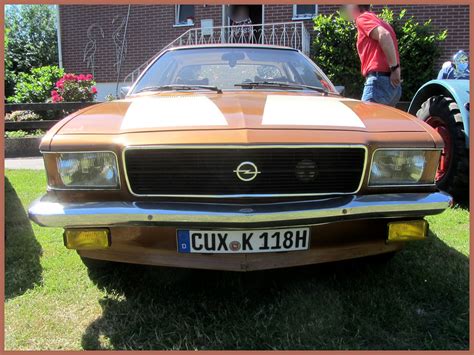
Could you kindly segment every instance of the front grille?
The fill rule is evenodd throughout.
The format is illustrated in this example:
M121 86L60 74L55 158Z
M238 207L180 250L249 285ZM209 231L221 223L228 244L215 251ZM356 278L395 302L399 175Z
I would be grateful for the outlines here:
M210 147L189 148L173 147L140 149L131 147L125 151L124 156L129 186L132 192L137 195L190 196L221 196L244 195L252 196L269 195L298 195L352 193L357 191L361 180L365 162L365 149L361 147L290 147L279 147L241 148L237 147L222 148ZM256 166L259 172L252 181L242 181L235 172L242 162L251 162ZM244 172L249 169L254 172L251 165L243 164L241 176L246 180L254 175Z

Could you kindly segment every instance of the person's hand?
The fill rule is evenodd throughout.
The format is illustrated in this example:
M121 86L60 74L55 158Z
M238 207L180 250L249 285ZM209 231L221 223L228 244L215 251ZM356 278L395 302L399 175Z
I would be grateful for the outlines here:
M399 86L401 83L401 71L399 66L395 71L391 72L390 79L392 86L395 87Z

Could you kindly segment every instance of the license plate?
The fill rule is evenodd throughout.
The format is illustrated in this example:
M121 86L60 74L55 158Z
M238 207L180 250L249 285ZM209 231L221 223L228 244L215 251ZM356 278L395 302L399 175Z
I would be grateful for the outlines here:
M177 238L178 252L183 253L257 253L308 250L310 234L309 228L292 228L290 229L250 230L177 230Z

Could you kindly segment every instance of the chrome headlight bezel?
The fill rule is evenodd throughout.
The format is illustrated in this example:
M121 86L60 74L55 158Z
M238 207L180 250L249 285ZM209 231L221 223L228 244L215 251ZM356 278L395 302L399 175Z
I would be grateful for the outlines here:
M435 186L436 184L435 179L441 153L442 149L440 148L378 148L373 151L372 156L371 163L369 167L368 183L367 184L369 188L400 187L422 187ZM377 154L389 153L390 152L400 153L405 152L420 153L419 157L423 156L424 160L424 164L421 171L420 177L416 180L409 181L410 177L406 176L403 180L391 177L392 181L378 177L374 177L374 166L377 162ZM377 179L383 180L380 183L374 182Z
M51 190L117 190L121 188L120 173L117 154L113 151L104 151L74 151L46 152L45 157L46 169L48 170L48 166L56 171L48 171L48 186ZM91 170L91 176L89 181L85 180L77 182L69 182L65 181L64 165L60 162L69 160L74 161L78 168L86 162L95 161L90 157L96 155L95 160L108 160L109 165L104 165L104 168L109 166L109 172L111 172L110 183L94 183L94 178L101 178L106 181L103 176L100 176L101 172ZM49 159L49 165L46 160L46 155ZM86 171L92 166L88 165ZM88 172L84 172L81 174L88 174ZM98 168L94 164L93 168ZM54 176L49 176L52 172ZM90 160L85 161L86 157ZM69 156L66 160L63 158Z

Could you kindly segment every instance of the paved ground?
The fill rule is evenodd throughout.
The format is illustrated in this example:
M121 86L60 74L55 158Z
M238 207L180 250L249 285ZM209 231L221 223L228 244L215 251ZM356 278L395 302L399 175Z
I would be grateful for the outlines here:
M43 158L41 157L36 157L32 158L9 158L5 159L5 169L25 169L38 170L42 170L44 169Z

